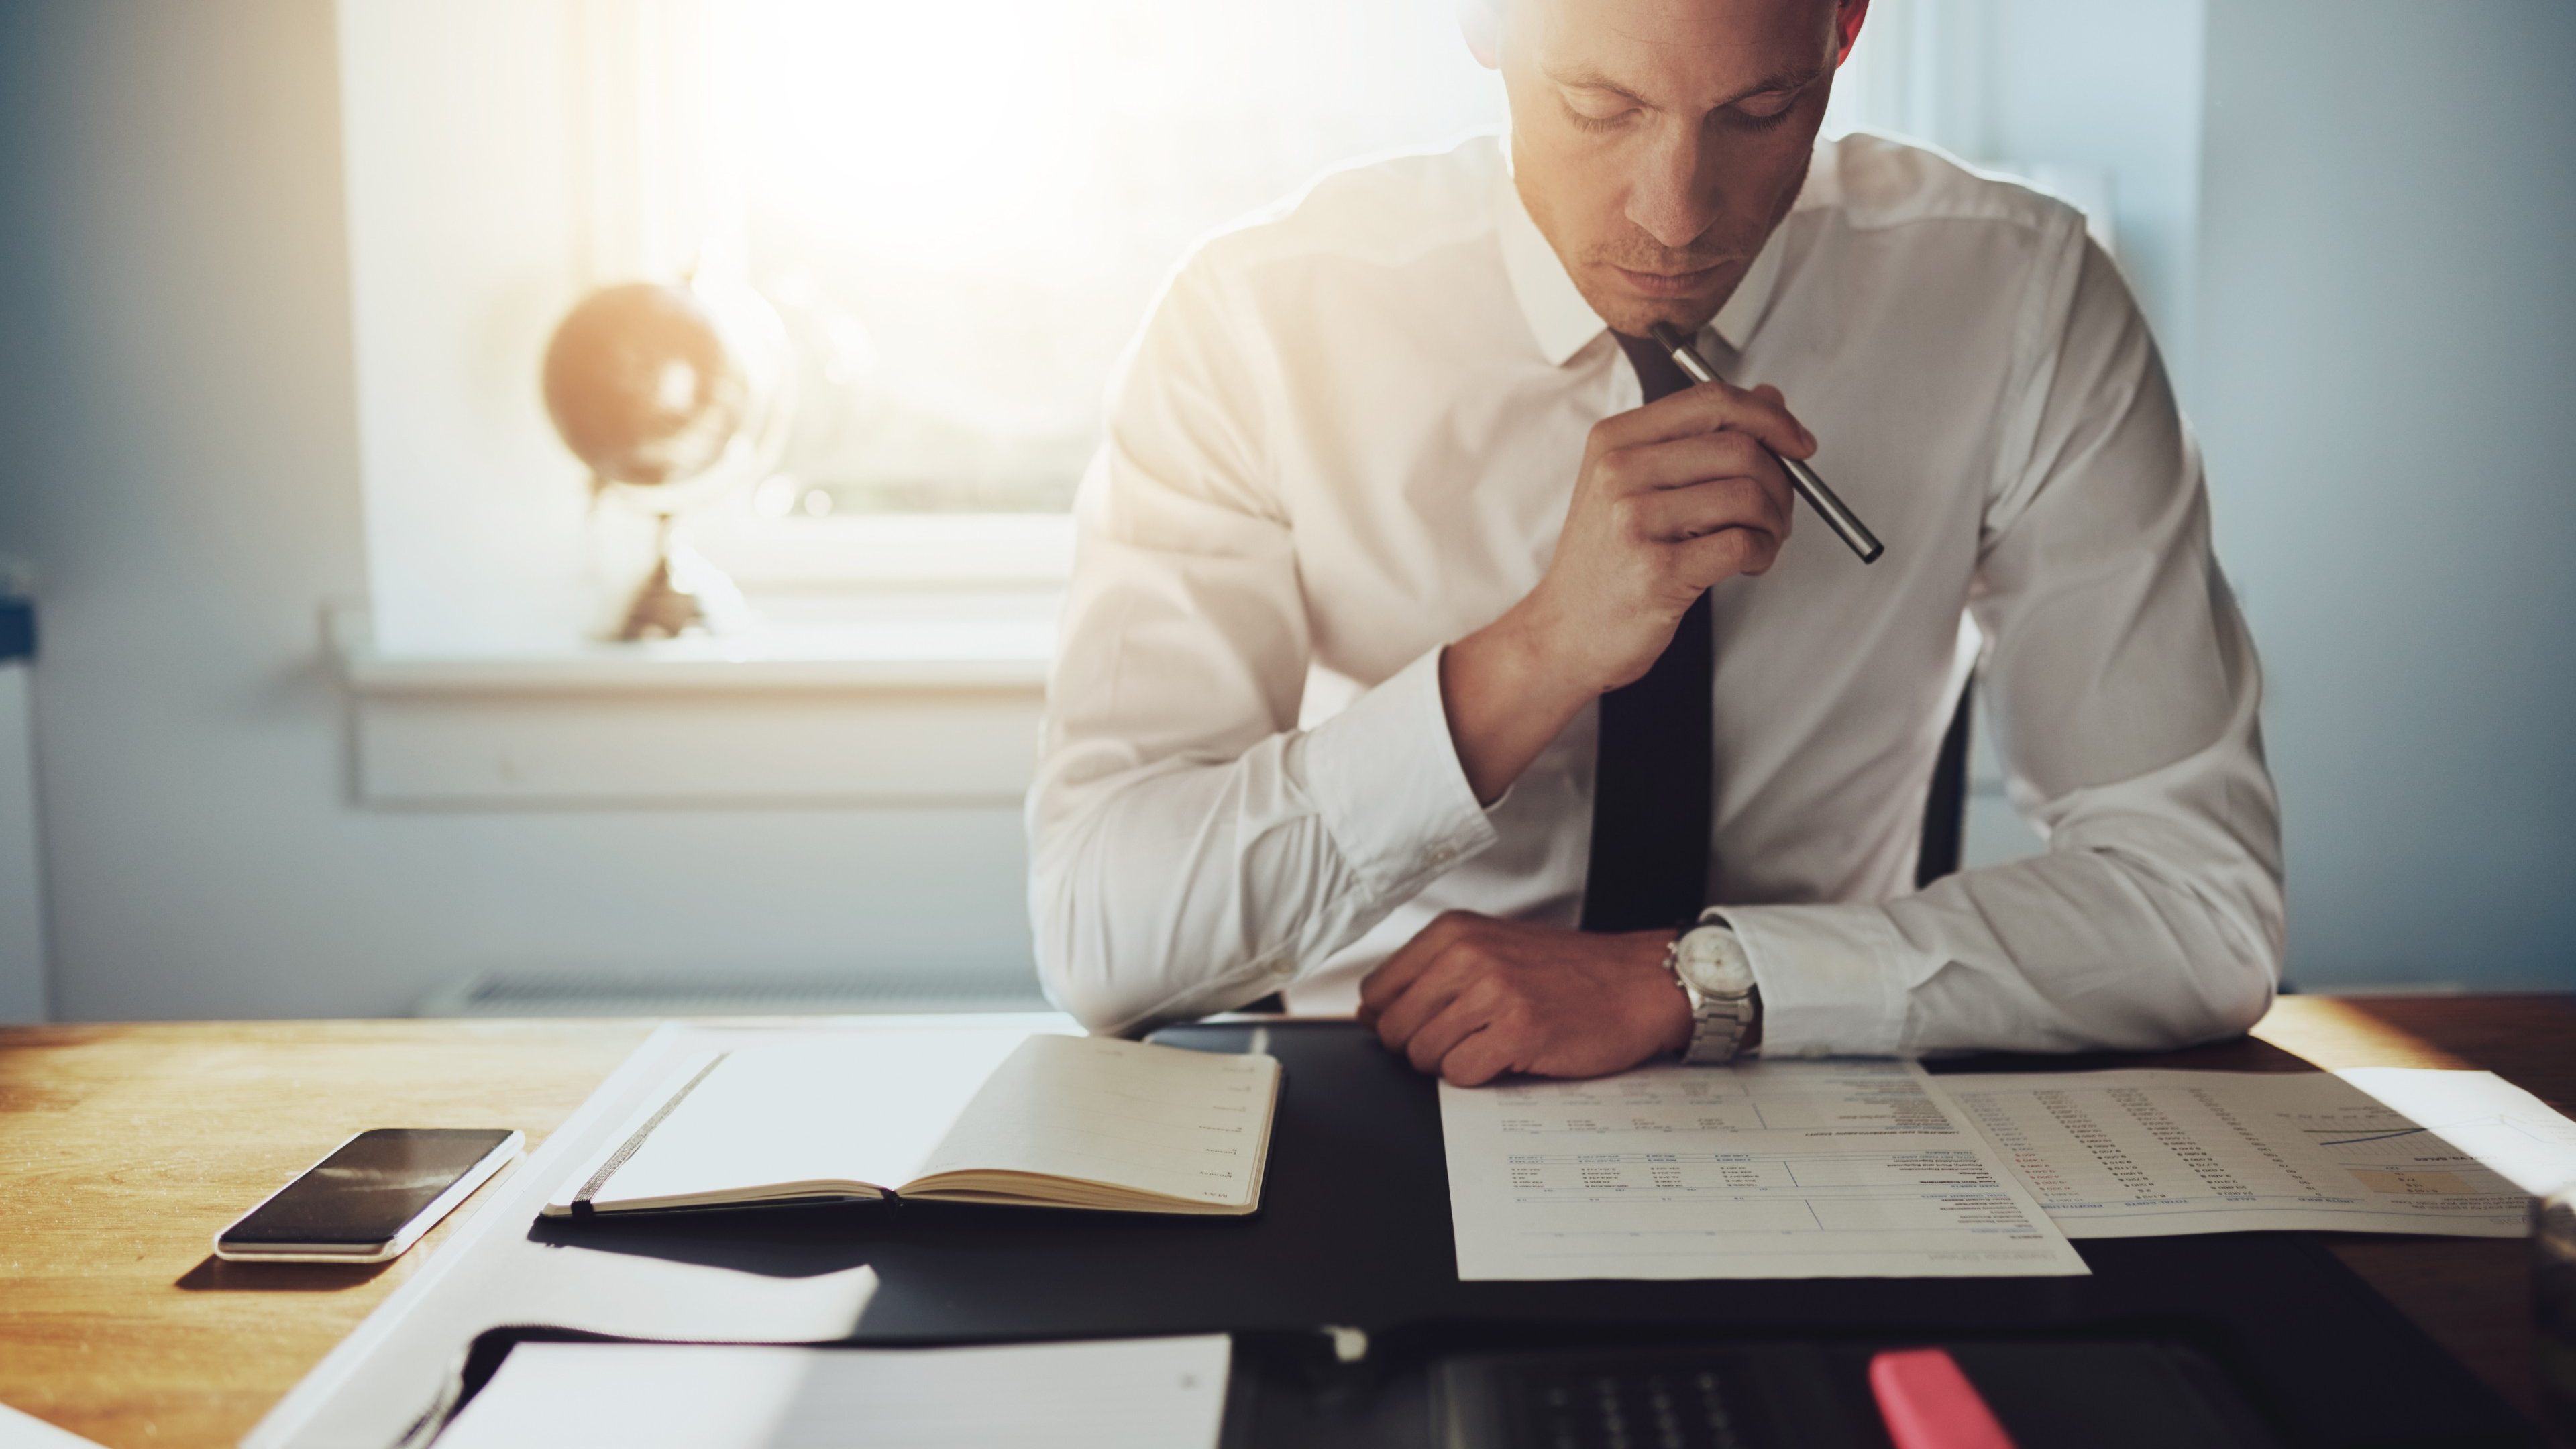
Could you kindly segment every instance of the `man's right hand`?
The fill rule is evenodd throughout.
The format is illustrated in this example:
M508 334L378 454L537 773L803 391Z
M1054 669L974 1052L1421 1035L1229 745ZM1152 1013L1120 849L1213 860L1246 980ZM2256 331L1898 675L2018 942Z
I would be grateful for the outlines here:
M1701 593L1727 577L1766 572L1791 529L1792 495L1785 471L1760 445L1799 459L1812 455L1816 442L1786 409L1777 390L1708 382L1602 421L1592 429L1563 530L1549 567L1536 587L1499 620L1445 650L1440 672L1451 733L1469 782L1482 802L1497 799L1587 702L1642 676L1665 649L1679 620Z

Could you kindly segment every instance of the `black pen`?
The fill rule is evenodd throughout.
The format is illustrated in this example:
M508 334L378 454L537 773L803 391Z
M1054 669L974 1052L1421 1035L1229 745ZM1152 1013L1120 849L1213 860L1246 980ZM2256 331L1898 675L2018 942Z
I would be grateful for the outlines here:
M1884 546L1805 462L1781 456L1765 444L1763 448L1782 464L1796 490L1865 564L1873 562L1884 552ZM1657 322L1650 329L1654 340L1666 349L1676 364L1696 383L1718 381L1715 373L1685 337L1669 324Z

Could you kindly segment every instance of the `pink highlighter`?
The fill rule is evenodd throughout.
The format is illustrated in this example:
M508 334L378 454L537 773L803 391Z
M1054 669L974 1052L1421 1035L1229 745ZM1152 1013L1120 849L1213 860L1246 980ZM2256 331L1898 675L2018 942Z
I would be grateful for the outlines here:
M1929 1348L1881 1352L1873 1356L1869 1368L1869 1381L1894 1449L2014 1449L2013 1441L1956 1362L1944 1349Z

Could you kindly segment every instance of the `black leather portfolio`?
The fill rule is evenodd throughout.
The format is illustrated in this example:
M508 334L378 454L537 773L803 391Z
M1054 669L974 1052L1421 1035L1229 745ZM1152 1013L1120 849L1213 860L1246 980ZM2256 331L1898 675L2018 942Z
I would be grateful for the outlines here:
M1425 1396L1465 1393L1451 1363L1532 1364L1511 1354L1706 1352L1708 1345L1797 1343L1824 1355L1896 1344L2153 1344L2213 1371L2263 1430L2289 1446L2536 1444L2531 1426L2307 1235L2280 1233L2082 1241L2089 1278L1641 1282L1460 1282L1456 1274L1435 1087L1352 1023L1202 1025L1163 1031L1156 1040L1208 1050L1265 1049L1285 1066L1262 1210L1249 1218L1172 1218L927 1204L773 1208L621 1222L540 1220L531 1235L551 1243L797 1277L871 1265L878 1283L847 1341L893 1345L1228 1332L1263 1379L1274 1424L1296 1419L1280 1395L1306 1394L1316 1413L1375 1416L1376 1395L1421 1401L1392 1411L1405 1423L1428 1424ZM1293 1374L1277 1367L1337 1341L1345 1349Z

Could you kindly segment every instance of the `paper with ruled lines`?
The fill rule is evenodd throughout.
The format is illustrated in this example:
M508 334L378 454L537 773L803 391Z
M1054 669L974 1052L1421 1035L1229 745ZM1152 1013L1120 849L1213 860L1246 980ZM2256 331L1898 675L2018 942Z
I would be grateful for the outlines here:
M1908 1061L1788 1061L1725 1067L1654 1066L1587 1082L1520 1080L1473 1090L1442 1084L1440 1098L1459 1274L1463 1280L1759 1278L2084 1275L2089 1269L1978 1132L1965 1128L1936 1082Z
M2519 1237L2527 1231L2528 1194L2515 1175L2535 1186L2576 1176L2576 1125L2489 1073L2370 1069L2349 1074L2123 1070L2077 1073L1952 1075L1938 1079L2070 1237L2117 1237L2276 1229Z
M1268 1055L1213 1053L1056 1032L966 1027L745 1046L691 1057L557 1187L545 1210L565 1216L585 1191L598 1211L833 1197L874 1192L1164 1211L1246 1212L1257 1204L1279 1067Z
M1279 1075L1278 1063L1266 1055L1190 1051L1107 1038L1038 1035L1000 1064L917 1170L921 1178L999 1167L1023 1174L1105 1182L1181 1200L1250 1208L1258 1200L1269 1121Z

